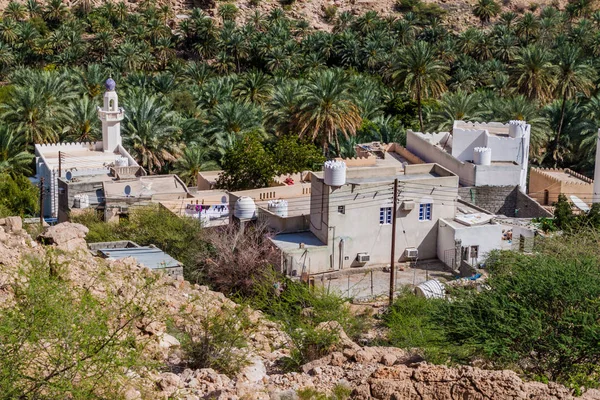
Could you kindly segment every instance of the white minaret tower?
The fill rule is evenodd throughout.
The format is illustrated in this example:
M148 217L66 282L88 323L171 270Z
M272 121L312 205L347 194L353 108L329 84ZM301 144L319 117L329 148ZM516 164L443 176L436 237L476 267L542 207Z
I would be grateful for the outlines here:
M593 192L592 203L600 203L600 130L599 128L597 137L595 163L594 177L593 186Z
M102 123L102 134L103 152L114 152L118 146L122 144L122 141L120 131L120 123L124 118L124 109L118 106L118 97L115 90L116 84L112 78L109 78L105 84L106 89L103 101L103 107L98 107L98 116Z

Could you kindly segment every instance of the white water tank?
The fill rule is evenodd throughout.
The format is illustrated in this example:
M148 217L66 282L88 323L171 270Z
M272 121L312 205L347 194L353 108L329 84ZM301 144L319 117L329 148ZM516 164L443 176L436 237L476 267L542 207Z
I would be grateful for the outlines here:
M86 194L75 194L74 199L73 208L79 208L84 209L89 207L90 205L89 196Z
M115 160L115 166L118 167L127 167L129 163L127 158L122 156L118 156Z
M484 147L475 147L474 149L473 160L474 164L479 165L487 165L487 166L491 165L492 158L491 149L492 148Z
M345 184L346 180L346 164L342 161L331 160L324 163L324 184L331 186L341 186Z
M268 202L268 210L274 214L279 216L282 217L287 217L288 215L288 202L285 200L272 200Z
M256 206L252 198L244 196L241 196L237 201L235 205L234 216L241 219L251 219L255 217L256 213Z
M428 298L436 298L443 299L445 296L445 288L442 283L437 280L433 279L433 280L426 281L418 285L415 289L415 294L418 296Z
M530 125L528 125L525 121L519 120L512 120L510 121L509 122L509 136L513 138L520 138L528 135L530 129Z

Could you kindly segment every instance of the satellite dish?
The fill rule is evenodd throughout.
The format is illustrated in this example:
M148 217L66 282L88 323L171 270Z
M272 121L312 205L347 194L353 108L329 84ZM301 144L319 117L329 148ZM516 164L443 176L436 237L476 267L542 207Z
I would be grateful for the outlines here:
M67 171L66 174L66 178L69 182L71 180L73 176L72 177L72 173L71 171Z
M574 195L570 195L570 198L573 203L576 207L582 211L586 212L590 211L590 207L584 202L581 199Z
M131 194L132 189L130 185L126 185L124 189L124 192L126 196L130 196Z
M228 199L227 196L222 196L221 201L222 204L224 204L228 203Z

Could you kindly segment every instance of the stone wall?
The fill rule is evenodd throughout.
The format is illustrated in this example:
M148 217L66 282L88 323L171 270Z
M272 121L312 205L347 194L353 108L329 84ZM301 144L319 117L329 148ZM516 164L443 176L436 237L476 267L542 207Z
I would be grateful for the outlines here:
M517 194L519 191L518 186L478 186L476 187L459 187L459 195L462 200L475 205L488 211L495 214L501 214L510 217L515 217L515 210L517 207Z
M517 190L516 203L517 213L516 217L523 218L551 217L554 215L545 209L536 201L527 195Z
M475 187L460 187L458 191L461 199L466 202L474 205L495 214L500 214L509 217L529 218L542 217L551 217L552 215L533 199L520 191L518 186L479 186Z

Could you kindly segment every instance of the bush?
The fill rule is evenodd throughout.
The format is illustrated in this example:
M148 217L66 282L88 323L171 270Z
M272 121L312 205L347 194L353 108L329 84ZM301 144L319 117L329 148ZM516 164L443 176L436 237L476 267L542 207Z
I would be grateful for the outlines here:
M223 308L217 313L208 312L201 318L188 325L190 327L188 331L182 333L182 346L187 358L187 364L191 369L212 368L231 377L238 373L244 366L248 365L248 354L244 350L247 346L247 338L251 325L245 308L241 307L234 308Z
M331 5L324 8L324 17L326 21L331 22L335 19L336 15L337 15L338 7L334 5Z
M209 246L209 251L200 253L196 261L199 268L194 271L197 279L203 279L209 282L214 289L227 294L235 294L247 297L253 294L257 287L269 282L274 270L279 270L280 255L268 238L268 231L265 225L248 226L242 231L237 225L227 225L227 226L212 229L211 234L207 239Z
M7 174L0 174L0 217L11 216L22 216L20 217L33 216L39 213L39 191L24 175L11 176Z
M322 289L311 289L304 284L281 279L274 275L263 284L257 287L253 295L248 301L251 306L262 311L271 318L280 322L290 337L293 345L291 355L284 363L284 368L288 370L295 370L305 363L321 357L332 351L339 339L338 332L315 328L322 322L334 321L339 323L344 330L351 338L356 339L368 328L369 320L366 315L354 316L346 305L346 300L336 294L328 293ZM280 286L284 289L279 291Z
M400 12L406 12L413 11L413 8L417 6L421 3L421 0L398 0L396 3L396 9Z
M65 265L59 264L51 253L47 259L35 260L23 265L13 282L7 284L14 295L14 301L0 309L0 384L3 399L96 399L119 398L122 389L123 371L130 370L134 372L151 365L143 356L144 343L136 340L136 325L146 318L152 318L151 305L144 302L141 298L154 289L151 276L133 298L127 299L109 294L107 289L101 299L94 296L90 290L71 285L65 278Z
M138 207L131 210L128 218L123 218L117 223L106 223L102 221L95 211L91 210L80 215L72 216L71 221L83 224L89 228L89 232L86 238L87 242L99 242L121 240L130 240L144 246L153 244L184 264L184 272L186 279L195 282L202 277L197 274L198 268L197 261L203 253L207 252L208 247L206 242L203 238L202 228L198 220L178 217L166 210L161 210L159 206Z

